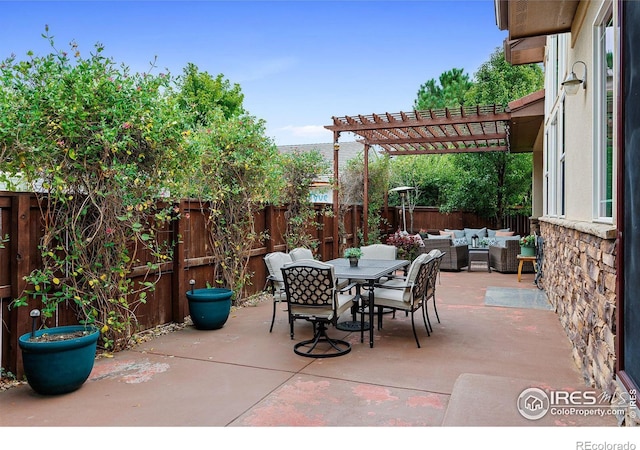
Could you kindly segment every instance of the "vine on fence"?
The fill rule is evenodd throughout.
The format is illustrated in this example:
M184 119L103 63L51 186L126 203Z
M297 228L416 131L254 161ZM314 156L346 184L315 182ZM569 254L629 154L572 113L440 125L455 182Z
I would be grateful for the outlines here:
M158 265L171 258L171 243L160 240L157 233L176 213L170 208L159 208L156 201L163 190L163 180L170 179L180 157L183 125L170 101L171 79L166 75L132 74L127 67L103 56L103 48L99 43L88 57L82 57L78 45L71 43L69 52L57 50L52 36L44 34L53 51L43 57L28 53L28 60L18 62L14 55L0 63L0 147L2 151L3 181L11 184L16 180L29 185L37 197L44 233L39 246L42 264L25 278L28 285L22 296L13 302L13 306L32 305L34 300L40 300L44 318L52 319L60 303L74 305L80 322L97 324L102 331L102 341L106 348L124 347L136 324L135 311L137 303L145 301L147 291L153 288L158 278ZM141 264L141 252L150 254L143 282L134 283L128 275Z

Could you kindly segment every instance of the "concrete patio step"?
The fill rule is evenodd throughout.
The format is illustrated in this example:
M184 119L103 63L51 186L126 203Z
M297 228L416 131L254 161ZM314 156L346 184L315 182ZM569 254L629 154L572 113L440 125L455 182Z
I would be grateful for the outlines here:
M442 426L540 426L544 427L553 426L617 426L615 416L601 416L591 408L585 409L586 415L559 415L555 408L550 408L544 416L535 420L524 417L520 412L518 406L518 399L524 391L530 388L537 388L545 391L554 390L563 390L562 386L552 386L533 380L469 373L459 375L454 385L443 420ZM601 406L602 411L606 415L607 407Z

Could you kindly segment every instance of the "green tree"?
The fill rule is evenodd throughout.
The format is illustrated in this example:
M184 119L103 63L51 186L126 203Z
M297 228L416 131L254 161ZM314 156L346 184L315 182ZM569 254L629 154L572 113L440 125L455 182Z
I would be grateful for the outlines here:
M454 107L460 106L465 104L465 95L472 85L472 83L468 75L464 73L463 69L454 68L450 70L442 73L439 78L439 84L434 78L420 86L414 105L415 109L420 110L425 110L437 108Z
M230 80L225 79L223 74L218 74L215 78L206 72L200 72L197 66L192 63L188 63L179 82L180 90L177 96L178 105L184 110L191 113L193 126L205 125L214 120L213 115L219 110L226 119L244 113L243 104L244 97L239 84L231 84Z
M280 183L279 159L276 145L265 134L265 121L250 115L243 107L243 96L240 85L233 84L221 74L214 77L206 72L200 72L196 66L190 63L184 70L183 76L178 80L178 91L174 98L178 108L189 117L190 129L184 132L189 163L182 165L182 172L175 178L174 189L182 195L199 199L209 239L209 251L215 262L211 281L215 285L222 285L234 291L234 302L240 302L244 286L252 279L247 267L251 250L267 236L255 231L254 216L267 202L274 198L274 191Z
M412 194L417 205L430 206L438 206L445 203L448 192L448 188L453 182L457 173L452 155L442 154L444 155L410 155L400 158L396 158L391 161L391 169L390 182L391 186L411 186L417 188ZM390 205L399 205L400 201L398 194L390 194L388 200Z
M212 282L217 285L223 285L234 291L236 303L242 298L243 288L250 281L251 275L247 270L251 250L266 237L256 231L254 220L256 214L272 196L271 189L275 182L273 178L280 172L274 169L278 161L277 147L265 134L265 122L245 114L227 120L221 113L210 118L208 124L188 133L186 145L190 154L190 159L198 163L189 165L190 171L186 194L200 200L209 239L209 248L215 262Z
M369 151L368 178L369 185L368 192L368 207L367 242L363 238L363 231L358 232L362 246L381 242L381 231L382 219L381 212L384 205L385 195L389 190L390 159L388 155L380 156L373 151ZM339 220L340 228L340 242L342 242L345 232L343 225L346 212L355 205L362 205L364 196L364 154L347 161L346 168L340 177L340 202Z
M317 243L308 231L308 227L320 228L321 224L317 222L315 208L310 198L312 185L321 175L326 175L330 167L329 163L317 149L306 152L296 151L281 155L281 171L284 183L279 200L281 204L286 205L287 209L285 213L286 225L286 230L284 234L284 239L289 249L300 247L315 248Z
M450 198L449 208L456 204L469 209L477 205L476 213L495 218L499 227L502 223L502 219L508 214L510 208L519 207L519 212L531 213L531 192L532 158L531 153L513 154L502 152L487 152L485 153L457 155L456 159L459 167L467 169L459 179L458 190ZM468 103L481 105L496 104L506 106L509 102L527 95L542 88L544 84L544 75L540 66L535 64L525 65L511 65L506 61L503 50L499 48L490 56L490 60L482 64L476 73L474 85L466 92L465 98ZM492 199L490 202L475 193L480 192ZM476 172L472 180L468 175L472 171Z
M504 152L475 153L444 155L432 155L416 157L416 161L427 159L431 163L394 163L394 179L408 180L413 178L424 201L435 202L444 211L459 209L475 212L480 215L496 219L499 225L511 207L518 207L519 211L530 211L532 162L530 154L511 154ZM503 50L497 49L476 73L473 82L469 82L458 68L441 74L441 89L435 85L435 81L431 80L421 87L415 102L416 108L427 109L468 105L486 105L497 104L506 106L509 102L542 88L544 76L539 65L512 66L505 60ZM442 171L439 176L431 172L431 177L439 182L438 186L416 173L416 167L435 167ZM433 193L430 197L426 192ZM440 163L435 163L437 157Z
M473 85L466 91L465 100L468 104L488 105L495 104L506 106L509 102L522 97L543 88L544 82L544 75L541 67L537 64L517 65L512 65L506 61L502 48L497 48L487 62L483 63L475 74Z

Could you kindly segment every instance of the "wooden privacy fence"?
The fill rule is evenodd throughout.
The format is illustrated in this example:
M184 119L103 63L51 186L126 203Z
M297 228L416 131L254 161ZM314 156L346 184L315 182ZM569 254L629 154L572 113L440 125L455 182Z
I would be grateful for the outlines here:
M38 245L41 236L40 213L35 196L29 193L0 192L0 238L9 237L0 248L0 355L1 367L20 376L22 372L21 356L17 344L18 337L31 330L30 310L39 306L34 300L28 307L10 308L12 299L19 297L26 286L23 277L40 265ZM213 281L213 261L209 251L204 218L199 201L183 200L177 204L181 216L162 232L166 241L174 242L173 259L161 265L156 273L149 274L144 259L130 277L135 282L143 282L148 275L159 279L154 291L147 293L147 301L137 305L135 312L140 330L171 322L183 322L188 313L188 305L185 293L190 287L189 280L196 279L196 287L204 287ZM285 207L268 206L255 215L256 232L267 232L268 238L252 250L247 268L252 275L251 282L245 289L244 296L250 296L264 289L266 269L263 259L266 254L275 251L287 251L283 236L286 229ZM358 206L350 208L344 218L344 235L340 243L335 232L337 218L322 214L327 205L321 204L316 207L316 220L322 227L308 229L317 243L316 255L319 260L328 260L337 257L342 248L358 245L358 230L362 230L362 208ZM442 214L434 208L417 208L414 212L414 228L434 229L484 226L479 218L462 213ZM382 210L383 225L382 235L394 232L402 221L400 208L393 207ZM76 323L73 307L68 305L61 307L56 319L59 326Z
M162 264L156 273L149 273L144 258L130 276L133 282L142 282L150 276L159 280L154 291L148 292L146 302L137 304L135 312L140 331L171 322L183 322L188 313L188 304L185 293L190 287L189 280L196 280L196 287L206 287L207 283L213 284L213 260L209 251L208 237L205 231L205 219L199 201L183 200L177 205L181 218L172 222L167 229L162 230L162 239L173 243L173 260ZM41 262L38 246L42 234L39 208L35 196L29 193L0 192L0 237L9 239L0 246L0 354L1 367L20 376L22 363L17 344L18 337L31 330L30 310L41 306L32 300L28 307L9 308L13 299L20 297L26 286L23 277L39 266ZM263 290L266 277L266 269L263 259L267 253L275 251L287 251L283 236L285 229L284 207L267 206L256 215L255 224L257 233L266 231L269 238L252 250L248 264L248 271L252 274L251 283L245 288L244 295L249 296ZM321 213L327 205L317 205L317 220L323 226L309 230L317 243L316 255L319 259L326 260L335 258L333 232L335 218ZM342 245L351 246L361 224L361 208L357 207L346 216L345 225L346 236ZM77 323L73 309L70 305L61 305L55 321L56 326Z

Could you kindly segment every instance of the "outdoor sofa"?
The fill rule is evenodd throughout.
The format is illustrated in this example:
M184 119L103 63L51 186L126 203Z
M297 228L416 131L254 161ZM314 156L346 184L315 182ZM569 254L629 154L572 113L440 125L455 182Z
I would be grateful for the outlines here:
M453 245L451 238L428 239L423 239L424 245L425 246L420 248L423 253L429 253L432 249L437 249L444 253L444 255L441 261L440 269L443 270L459 271L468 265L468 248L467 244L463 244Z
M466 228L459 230L446 229L436 232L439 234L421 233L424 243L423 252L428 252L436 248L446 253L442 262L441 269L459 271L468 265L468 247L472 242L472 238L476 236L489 247L490 266L496 271L504 273L517 273L518 261L517 256L520 252L519 235L514 235L507 229L494 230L485 228L474 229ZM533 268L526 264L522 272L532 272Z
M518 240L505 240L504 243L499 243L495 245L490 245L489 250L490 264L493 269L499 272L506 273L517 273L519 260L518 261L517 256L520 252L519 238ZM523 264L522 273L533 273L533 268L531 264Z

